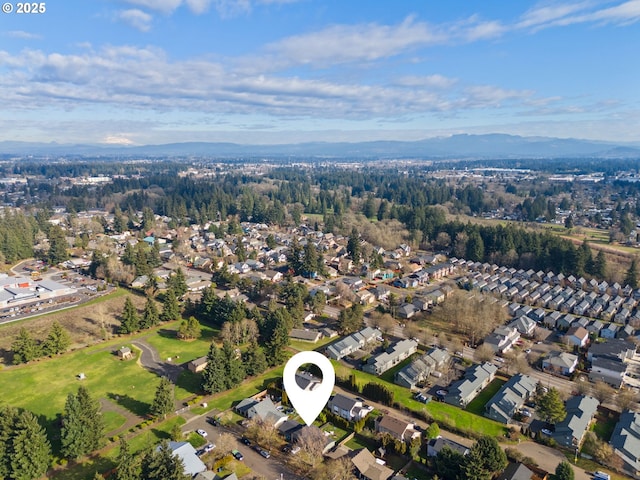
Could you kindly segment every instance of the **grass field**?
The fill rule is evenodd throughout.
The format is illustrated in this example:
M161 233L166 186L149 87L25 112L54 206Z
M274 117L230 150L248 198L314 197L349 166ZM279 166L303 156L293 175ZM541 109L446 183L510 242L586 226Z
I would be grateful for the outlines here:
M205 356L208 352L211 342L216 338L219 333L219 329L206 325L202 325L201 331L201 335L198 339L187 341L177 339L177 334L178 324L174 323L160 328L156 334L145 338L159 353L160 358L165 359L170 358L177 363L185 363L200 357Z
M474 400L467 405L466 411L473 413L477 415L483 415L485 405L500 389L506 382L505 380L499 378L495 378Z
M321 348L335 340L335 338L322 337L318 342L314 343L305 341L297 340L291 340L289 346L291 348L297 351L301 351L320 350Z

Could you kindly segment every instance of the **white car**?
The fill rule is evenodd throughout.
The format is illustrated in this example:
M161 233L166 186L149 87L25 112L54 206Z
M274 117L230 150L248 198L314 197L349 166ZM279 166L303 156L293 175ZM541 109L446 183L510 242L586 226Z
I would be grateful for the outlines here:
M201 436L206 438L208 435L208 434L205 430L201 429L198 429L197 432Z
M550 436L554 433L547 429L542 429L541 432L542 434Z

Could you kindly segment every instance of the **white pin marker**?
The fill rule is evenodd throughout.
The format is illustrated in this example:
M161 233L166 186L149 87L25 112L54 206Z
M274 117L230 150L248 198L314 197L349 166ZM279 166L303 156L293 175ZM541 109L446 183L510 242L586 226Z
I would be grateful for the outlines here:
M283 384L287 394L292 404L307 425L311 425L320 413L330 398L335 382L335 373L332 363L323 355L314 351L304 351L295 355L290 359L285 366L283 374ZM304 390L298 386L295 376L298 368L305 364L313 364L320 368L322 375L322 383L318 385L311 391Z

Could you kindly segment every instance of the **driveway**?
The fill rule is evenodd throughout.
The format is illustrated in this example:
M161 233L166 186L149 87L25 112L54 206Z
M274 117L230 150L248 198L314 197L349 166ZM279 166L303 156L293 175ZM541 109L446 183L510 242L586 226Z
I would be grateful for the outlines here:
M532 442L522 442L512 447L520 452L524 455L533 458L538 463L539 467L551 473L554 473L557 466L560 462L567 459L562 453L552 448ZM575 480L590 480L591 476L587 474L584 470L572 464L575 474Z
M171 382L175 384L180 374L183 370L183 367L167 362L161 360L156 349L143 339L138 339L131 342L131 343L142 351L138 361L143 367L159 376L168 378Z

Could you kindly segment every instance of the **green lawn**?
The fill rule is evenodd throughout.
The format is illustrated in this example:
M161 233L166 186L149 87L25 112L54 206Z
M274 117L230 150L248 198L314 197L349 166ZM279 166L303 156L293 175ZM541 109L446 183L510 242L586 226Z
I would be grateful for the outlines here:
M335 340L335 338L322 337L319 341L315 343L299 340L290 340L289 347L297 351L301 351L320 350L321 348Z
M373 451L376 447L376 441L368 437L363 436L359 434L355 434L353 438L344 444L349 448L356 450L363 448L366 448Z
M596 418L596 421L592 424L591 428L596 434L599 438L606 442L609 442L617 421L611 419L607 420L600 418Z
M483 415L485 405L500 389L506 382L505 380L499 378L495 378L474 400L467 405L466 410L469 412L475 413L477 415Z
M122 426L126 421L125 417L115 412L109 411L103 413L103 417L105 424L105 433L108 434L116 430Z
M171 358L176 363L180 364L185 363L197 358L207 355L212 340L218 336L220 330L207 325L202 325L201 334L200 338L190 341L178 340L176 334L179 324L178 322L174 322L161 327L156 334L145 338L158 352L160 357L164 360Z
M413 399L412 395L409 389L397 385L365 372L352 370L332 360L337 376L345 377L352 373L356 376L356 380L360 386L372 381L384 385L393 392L395 401L415 412L426 412L437 422L443 425L449 424L461 429L498 437L503 436L506 431L505 426L497 422L442 402L432 401L426 405Z
M277 380L281 380L284 366L281 366L267 372L243 384L237 388L216 395L208 401L207 411L214 409L221 411L231 408L239 401L245 398L250 397L263 390L270 383Z

